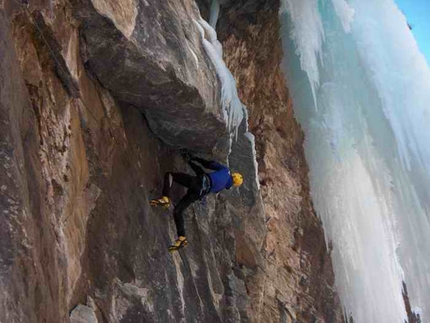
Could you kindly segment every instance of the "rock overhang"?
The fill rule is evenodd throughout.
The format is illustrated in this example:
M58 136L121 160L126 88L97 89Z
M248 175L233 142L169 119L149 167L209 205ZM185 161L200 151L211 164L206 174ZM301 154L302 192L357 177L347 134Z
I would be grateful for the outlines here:
M161 140L170 145L206 153L214 153L218 155L226 155L230 147L231 130L224 119L220 98L221 84L215 68L205 52L202 43L201 34L193 21L200 19L200 13L194 1L184 0L170 3L151 0L129 1L127 8L130 12L114 16L103 13L103 8L109 8L109 1L93 0L80 2L76 7L76 12L81 22L81 35L85 45L83 54L88 68L119 102L137 107L145 115L152 130ZM129 25L125 25L124 17L136 18L130 20Z

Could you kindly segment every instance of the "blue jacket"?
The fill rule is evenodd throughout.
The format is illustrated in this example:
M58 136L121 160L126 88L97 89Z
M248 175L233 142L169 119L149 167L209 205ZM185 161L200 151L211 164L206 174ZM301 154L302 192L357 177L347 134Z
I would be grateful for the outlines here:
M214 161L209 161L199 158L193 158L189 163L190 165L196 173L196 174L201 175L206 174L210 178L211 184L210 192L216 193L224 189L231 189L233 182L230 172L229 168L221 164ZM191 161L196 161L200 163L204 167L208 169L214 170L214 172L208 173L203 172L201 168Z
M206 174L210 177L211 181L211 188L210 192L216 193L224 189L230 189L233 183L229 168L223 165L216 162L212 162L211 165L212 166L208 169L212 169L216 171Z

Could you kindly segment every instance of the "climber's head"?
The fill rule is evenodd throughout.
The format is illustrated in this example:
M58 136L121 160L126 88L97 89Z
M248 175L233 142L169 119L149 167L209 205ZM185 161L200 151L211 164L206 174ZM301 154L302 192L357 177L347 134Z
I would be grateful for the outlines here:
M232 175L233 185L234 187L238 187L242 185L243 181L243 176L239 173L233 173Z

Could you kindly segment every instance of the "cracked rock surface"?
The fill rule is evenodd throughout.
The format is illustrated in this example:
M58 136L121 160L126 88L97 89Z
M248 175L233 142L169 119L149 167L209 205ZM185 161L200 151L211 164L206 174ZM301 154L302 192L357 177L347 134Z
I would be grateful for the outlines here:
M321 227L309 220L316 229L310 231L296 222L303 216L302 224L312 218L306 190L299 191L305 176L294 176L294 185L285 190L288 203L294 203L293 213L269 199L271 189L281 196L281 187L269 183L274 173L284 179L291 179L291 172L274 151L290 146L263 146L265 139L273 143L277 129L276 116L293 117L288 114L270 108L265 115L252 95L243 90L244 81L254 84L256 75L240 75L237 63L248 53L232 50L244 47L220 28L225 49L225 59L237 78L243 102L250 105L249 120L243 119L236 140L231 142L220 104L221 83L201 44L201 36L194 21L200 17L199 8L193 0L160 1L156 0L33 0L27 10L15 1L0 1L0 190L0 322L276 322L289 322L290 317L302 318L300 311L307 311L317 318L326 318L333 313L308 298L302 307L289 301L304 297L301 288L313 297L312 280L299 281L301 276L312 277L312 249L302 241L321 242L318 238L306 240L307 234L321 233ZM228 164L235 171L243 172L246 180L240 189L209 196L204 203L196 203L185 212L188 246L173 256L166 249L176 236L172 210L152 209L147 201L161 193L162 178L166 171L191 172L180 154L181 147ZM297 143L289 153L297 155L290 166L303 162L299 127L293 126L291 132ZM259 167L257 176L253 140L248 130L255 132ZM276 246L277 240L289 246L287 258L278 256L285 250ZM177 186L172 192L175 203L185 192ZM322 259L329 278L331 268L327 258ZM265 124L270 130L265 137L261 132ZM315 286L315 290L326 292L326 287ZM288 97L280 95L280 101L288 103ZM290 222L297 230L287 231ZM274 280L276 271L283 274Z

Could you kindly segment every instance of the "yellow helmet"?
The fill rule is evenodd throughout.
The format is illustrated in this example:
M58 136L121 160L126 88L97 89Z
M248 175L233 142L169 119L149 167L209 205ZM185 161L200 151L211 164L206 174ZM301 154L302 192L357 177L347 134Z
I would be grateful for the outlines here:
M232 176L233 182L233 186L238 187L242 185L243 181L243 176L239 173L233 173Z

